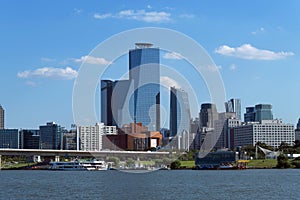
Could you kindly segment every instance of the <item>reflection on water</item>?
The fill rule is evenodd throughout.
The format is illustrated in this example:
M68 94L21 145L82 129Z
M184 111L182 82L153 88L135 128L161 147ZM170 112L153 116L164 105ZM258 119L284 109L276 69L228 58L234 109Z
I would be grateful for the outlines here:
M46 171L0 171L0 199L72 199L76 198L83 199L174 199L299 199L300 170L286 169L288 170L273 170L211 171L183 170L167 170L136 174L117 171Z

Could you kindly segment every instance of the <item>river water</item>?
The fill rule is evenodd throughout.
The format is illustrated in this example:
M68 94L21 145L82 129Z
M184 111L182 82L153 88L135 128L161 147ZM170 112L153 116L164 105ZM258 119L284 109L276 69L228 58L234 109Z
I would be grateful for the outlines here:
M49 171L40 170L25 171L19 170L15 171L5 170L0 171L0 199L125 199L168 199L172 200L177 199L237 199L290 199L300 200L300 169L287 169L283 170L271 169L260 170L205 171L191 170L164 170L146 173L140 173L138 174L115 171Z

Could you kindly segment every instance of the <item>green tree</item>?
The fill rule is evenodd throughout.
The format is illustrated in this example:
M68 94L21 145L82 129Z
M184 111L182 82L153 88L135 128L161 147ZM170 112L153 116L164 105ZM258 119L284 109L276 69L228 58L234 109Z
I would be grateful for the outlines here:
M130 168L133 167L135 166L133 166L135 162L132 158L128 158L126 161L126 166Z
M277 166L275 167L280 168L288 168L292 166L290 164L287 156L283 154L280 154L277 158Z
M113 162L115 166L118 166L120 161L121 160L117 157L109 157L107 160L107 162Z
M170 168L173 169L179 169L181 165L180 161L178 160L176 160L172 162Z

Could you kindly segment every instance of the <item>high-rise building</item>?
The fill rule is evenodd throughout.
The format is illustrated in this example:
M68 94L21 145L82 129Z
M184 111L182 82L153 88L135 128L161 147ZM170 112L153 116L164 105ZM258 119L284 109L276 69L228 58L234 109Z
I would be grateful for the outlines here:
M93 126L79 126L78 129L80 145L80 149L86 151L98 151L102 150L103 146L102 137L105 135L116 135L117 133L116 126L107 126L103 124L105 123L97 123Z
M295 136L295 140L300 140L300 117L298 120L297 126L296 124Z
M159 48L152 48L153 44L143 43L136 43L136 48L129 51L129 79L133 81L134 85L134 96L132 97L133 101L133 111L132 115L135 123L141 123L149 128L150 131L159 131L160 127L160 120L157 120L157 117L160 116L160 110L158 105L160 104L160 75L159 62L160 64Z
M272 107L272 105L268 104L259 104L255 105L255 121L269 120L273 120Z
M211 103L203 103L205 104L201 104L201 109L199 114L200 122L200 129L207 128L214 128L214 121L217 120L218 120L218 111L217 113L216 105Z
M0 132L0 148L9 148L18 149L19 147L19 136L18 129L1 129Z
M298 122L296 126L296 129L300 130L300 119L299 117Z
M256 145L257 142L261 142L275 148L278 148L282 142L286 142L290 145L293 145L295 138L295 134L294 125L290 124L285 124L280 120L263 120L259 122L251 122L244 125L235 127L234 130L234 146L237 147L239 146Z
M20 149L39 149L40 147L40 132L39 130L27 129L21 129L19 132L20 142L19 147L20 145Z
M230 112L235 113L236 119L240 119L241 121L241 100L239 99L235 99L233 98L231 99L227 102L225 102L225 106L226 112Z
M129 95L133 93L133 81L127 80L119 80L115 81L107 80L101 80L101 120L105 125L121 127L125 124L132 122L131 118L130 113L133 113L133 105L130 104L130 99Z
M104 126L104 123L96 123L96 125L92 126L79 126L78 129L80 144L80 150L89 151L100 151L102 148L102 138Z
M253 107L246 107L246 113L244 115L244 121L247 122L251 122L255 121L255 108Z
M113 118L112 107L111 102L112 104L112 96L114 84L114 81L108 80L101 80L101 120L104 124L109 125L115 125L114 119Z
M244 115L244 121L247 122L258 122L264 120L273 120L272 107L272 105L268 104L258 104L254 106L256 107L248 107L246 108L246 112Z
M5 112L2 106L0 104L0 129L4 129L5 125L4 127L4 119L5 115L4 117L5 113Z
M191 120L190 113L190 107L188 98L188 94L184 91L180 89L174 88L176 87L171 87L170 90L170 132L172 137L177 136L179 141L178 144L177 148L181 149L185 149L189 148L190 144L193 141L189 141L190 137L190 118Z
M58 149L56 150L62 149L63 145L62 144L62 136L63 128L59 125L54 122L49 122L45 125L43 125L39 127L40 131L40 148L43 149Z

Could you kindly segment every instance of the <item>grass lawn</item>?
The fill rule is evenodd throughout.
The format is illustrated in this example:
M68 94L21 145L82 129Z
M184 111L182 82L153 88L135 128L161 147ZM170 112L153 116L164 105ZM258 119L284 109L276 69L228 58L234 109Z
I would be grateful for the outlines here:
M258 160L250 160L248 164L248 167L255 167L262 168L266 167L264 168L269 168L276 167L277 163L277 160L275 159L260 159Z
M19 168L29 166L35 164L33 163L24 163L10 164L9 165L5 164L2 163L2 168L4 169L15 168Z
M195 161L180 161L181 165L181 167L191 168L195 167Z

